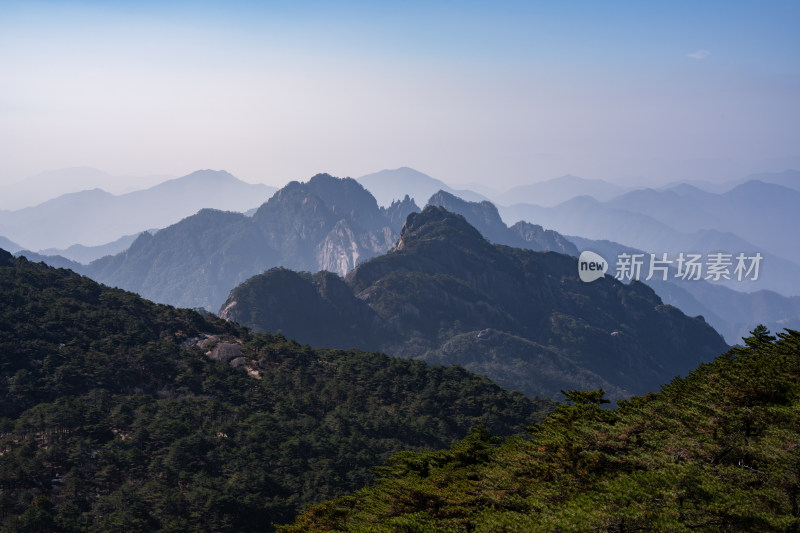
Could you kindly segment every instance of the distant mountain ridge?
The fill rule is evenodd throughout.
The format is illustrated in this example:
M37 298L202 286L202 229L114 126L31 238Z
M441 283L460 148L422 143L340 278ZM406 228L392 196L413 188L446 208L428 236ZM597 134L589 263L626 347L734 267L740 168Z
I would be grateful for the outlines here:
M206 207L228 210L244 211L265 201L276 189L263 185L252 185L241 181L225 171L201 170L183 177L170 180L150 188L116 196L99 189L88 190L63 195L36 206L13 211L0 211L0 234L30 249L65 248L78 243L86 246L103 245L126 235L137 234L150 228L167 226Z
M800 191L775 184L751 179L722 194L715 194L688 187L678 192L674 190L658 191L647 189L628 193L607 202L607 206L646 215L683 232L690 232L699 229L731 232L780 257L800 263L800 249L792 239L787 239L783 228L800 228Z
M499 208L504 221L532 220L566 235L578 235L584 238L615 241L638 249L656 253L724 252L733 254L761 252L763 256L763 269L758 281L748 282L747 290L767 289L789 296L800 295L800 265L778 255L778 251L788 253L792 248L792 238L785 238L785 232L772 231L768 234L765 219L776 225L781 216L785 216L784 227L792 230L791 222L800 216L792 204L797 193L771 184L767 189L775 198L775 205L763 198L757 201L762 211L769 212L760 222L758 212L752 205L761 196L744 194L746 187L715 202L708 199L721 197L695 188L684 188L687 198L673 191L637 190L607 202L601 202L589 197L577 197L554 207L542 207L530 204L520 204ZM758 239L750 242L736 234L718 229L727 227L713 219L716 212L725 213L719 215L719 220L736 218L737 214L745 221L752 220L754 228L761 228L763 238L753 233L755 229L746 232ZM690 231L682 231L673 227L673 223ZM727 281L729 287L737 282ZM656 218L662 212L663 220ZM796 249L788 255L797 255ZM697 198L689 191L696 191ZM711 229L703 229L703 223ZM674 211L667 209L672 204ZM763 192L763 187L755 186Z
M555 396L561 388L604 388L614 397L646 392L728 348L721 338L704 320L689 318L672 306L665 306L652 290L640 283L623 284L609 277L587 285L577 278L577 260L564 254L535 252L491 244L461 216L431 205L422 212L409 215L394 250L359 265L342 280L324 273L311 276L276 269L252 278L232 291L220 315L261 331L280 330L303 341L336 347L351 345L405 357L414 357L438 364L458 364L475 372L485 374L500 384L532 395Z
M577 196L589 196L601 201L609 200L625 192L626 188L598 179L587 179L572 175L567 175L531 184L514 187L494 198L499 205L511 205L521 203L529 203L545 207L554 206L569 200Z
M37 205L62 195L84 190L99 188L117 195L151 187L176 176L165 175L131 176L115 176L101 170L89 167L73 167L61 169L45 171L15 183L3 186L3 195L0 199L0 210L16 210Z
M470 201L479 201L488 200L484 196L473 191L453 188L441 181L409 167L402 167L397 169L385 170L359 177L357 181L363 185L376 199L381 206L389 206L394 201L403 199L407 195L412 199L421 204L424 200L438 191L442 190Z

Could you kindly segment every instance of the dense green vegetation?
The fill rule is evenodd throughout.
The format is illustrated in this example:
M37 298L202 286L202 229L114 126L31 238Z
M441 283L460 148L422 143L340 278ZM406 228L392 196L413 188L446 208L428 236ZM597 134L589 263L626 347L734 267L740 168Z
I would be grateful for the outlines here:
M289 522L303 506L346 494L372 479L371 468L398 451L443 448L464 437L473 426L482 425L508 435L537 420L539 411L550 406L503 390L487 380L455 367L431 367L421 362L396 359L379 354L337 350L314 350L278 335L258 335L212 316L152 303L124 291L105 287L76 274L15 258L0 249L0 527L0 531L265 531L275 523ZM233 352L236 358L216 357L221 346Z
M542 423L531 427L527 438L513 437L503 441L480 429L448 450L423 453L400 452L382 469L376 485L311 509L286 531L420 532L425 531L610 531L800 531L800 332L788 330L777 340L760 326L741 348L736 348L697 369L684 379L676 379L659 392L631 399L614 410L601 409L603 391L566 393L567 402Z

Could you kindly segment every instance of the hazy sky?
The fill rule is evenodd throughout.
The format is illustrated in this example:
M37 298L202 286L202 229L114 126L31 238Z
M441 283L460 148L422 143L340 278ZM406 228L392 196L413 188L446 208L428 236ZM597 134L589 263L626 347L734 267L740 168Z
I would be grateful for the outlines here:
M319 172L354 176L407 165L454 184L479 182L499 189L569 173L591 178L619 179L642 175L652 179L739 178L751 172L800 167L800 2L478 2L329 2L232 2L104 1L0 2L0 184L10 183L45 170L88 165L115 174L185 174L200 168L225 169L244 180L278 185Z

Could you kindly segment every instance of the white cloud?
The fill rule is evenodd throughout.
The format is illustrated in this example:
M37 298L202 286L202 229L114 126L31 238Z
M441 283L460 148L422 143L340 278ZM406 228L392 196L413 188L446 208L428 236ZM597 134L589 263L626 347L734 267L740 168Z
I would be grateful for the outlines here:
M706 50L701 49L694 52L686 54L688 58L689 57L693 59L700 60L701 60L709 56L710 52Z

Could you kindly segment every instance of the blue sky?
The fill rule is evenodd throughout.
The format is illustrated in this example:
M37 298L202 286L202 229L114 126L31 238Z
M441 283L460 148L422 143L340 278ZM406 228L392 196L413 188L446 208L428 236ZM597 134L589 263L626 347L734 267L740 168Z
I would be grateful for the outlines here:
M724 179L800 165L800 6L799 2L406 2L396 4L368 2L0 2L0 183L9 183L44 170L75 166L94 166L115 174L184 174L199 168L223 168L248 181L278 185L319 172L356 176L385 168L411 166L452 183L479 182L499 189L569 173L612 180Z

